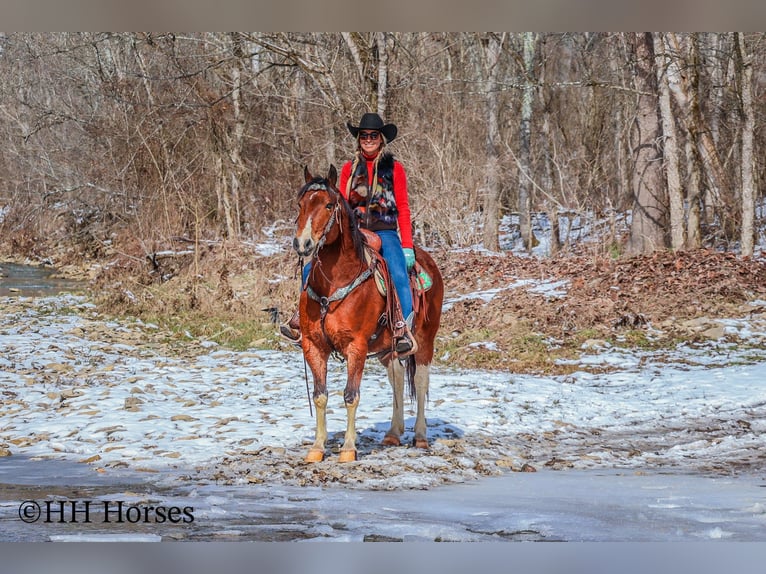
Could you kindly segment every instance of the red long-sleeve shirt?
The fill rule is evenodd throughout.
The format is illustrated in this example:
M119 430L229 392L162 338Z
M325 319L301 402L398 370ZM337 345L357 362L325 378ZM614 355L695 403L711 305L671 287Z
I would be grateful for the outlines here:
M398 213L397 220L402 248L413 248L411 215L408 197L406 172L400 162L394 160L393 175L393 191ZM347 190L346 192L348 179L351 177L352 161L348 161L343 166L341 170L339 182L339 190L348 201ZM373 189L374 163L374 158L367 161L367 172L370 178L368 182L369 189Z

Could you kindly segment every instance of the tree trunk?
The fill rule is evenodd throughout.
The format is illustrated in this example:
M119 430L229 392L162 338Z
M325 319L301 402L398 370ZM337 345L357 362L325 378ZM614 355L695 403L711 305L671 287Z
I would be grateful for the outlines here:
M553 135L551 127L551 115L549 107L546 103L546 90L538 89L542 119L540 144L542 159L541 185L547 197L545 203L551 227L549 255L553 256L559 253L562 249L559 212L561 205L559 197L565 197L565 190L561 188L559 194L554 193L554 160ZM546 67L542 65L537 76L539 86L546 86ZM542 53L545 53L544 39L540 48ZM542 60L545 61L545 55Z
M484 88L487 126L484 201L483 200L484 218L483 241L485 248L494 251L499 249L498 233L499 227L498 215L500 192L500 169L499 152L500 147L498 83L499 62L504 36L489 34L484 43L484 54L485 82Z
M229 209L226 214L227 230L227 239L238 239L241 231L240 197L241 181L241 175L244 171L242 163L241 154L243 148L245 132L244 117L242 102L242 70L244 54L242 40L238 34L232 34L232 50L236 58L231 67L232 90L231 94L232 100L233 122L232 137L229 143L230 175L229 181L230 197Z
M608 206L613 210L624 210L626 206L632 205L631 174L631 151L625 127L629 122L628 118L630 111L624 106L617 106L611 124L612 129L613 153L608 159L614 166L614 172L612 176L615 182L616 188L613 202L609 199ZM608 56L608 68L614 78L621 78L621 88L627 91L631 88L621 71L622 63L626 56L624 49L615 42L611 42ZM611 245L615 244L616 236L612 238Z
M366 66L361 54L360 45L361 41L358 35L347 32L342 32L341 35L349 49L351 55L357 69L358 79L361 84L365 83L366 72L365 70Z
M725 171L710 130L705 121L700 101L700 82L699 71L701 57L699 47L700 38L698 33L693 33L690 38L689 45L689 61L685 71L678 70L673 76L681 81L670 83L671 91L682 110L687 130L695 145L701 158L706 182L704 202L705 206L705 218L708 223L714 222L715 212L722 207L721 193L727 188ZM680 45L680 40L674 36L674 43Z
M388 34L385 32L377 32L376 39L378 55L378 67L377 96L377 113L385 118L387 109L388 73Z
M743 33L736 33L735 46L743 120L741 140L741 173L742 215L741 238L741 256L752 257L754 248L754 235L755 202L754 145L755 120L754 111L752 79L752 58L747 52Z
M702 191L702 170L699 154L691 139L687 138L685 147L686 151L686 160L688 173L687 194L688 208L687 231L687 248L692 249L700 248L702 244L701 235Z
M387 33L383 32L374 33L367 42L361 33L354 33L343 32L341 35L350 51L358 72L362 94L367 103L367 109L376 111L385 117L387 102L388 76L388 38Z
M553 256L561 252L562 246L560 228L559 209L561 205L554 192L554 187L553 178L554 168L553 153L550 144L551 139L550 114L546 109L543 113L543 120L541 130L543 154L544 158L542 180L542 185L548 196L548 200L545 202L549 219L551 224L550 249L550 255ZM560 189L562 197L565 190Z
M685 248L683 190L681 185L679 165L679 156L676 133L675 118L672 110L668 77L670 55L666 51L664 38L662 32L654 35L654 45L656 60L657 77L659 88L659 104L662 123L663 145L662 146L667 183L669 202L671 246L674 252Z
M535 33L528 32L523 34L524 88L521 106L520 131L519 168L519 196L520 230L522 239L525 249L529 251L532 247L532 232L530 206L531 202L530 193L532 177L531 160L531 126L533 107L533 99L535 91L534 71L533 67L537 37Z
M664 247L666 189L662 173L662 156L658 143L661 134L658 113L657 85L655 72L652 33L637 33L634 37L634 42L636 61L636 73L635 78L638 95L636 118L632 127L631 143L634 157L632 184L634 198L632 219L628 249L631 254L648 254Z

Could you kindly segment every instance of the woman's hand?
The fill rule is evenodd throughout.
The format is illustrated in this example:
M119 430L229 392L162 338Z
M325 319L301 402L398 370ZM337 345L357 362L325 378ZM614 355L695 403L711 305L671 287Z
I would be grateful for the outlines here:
M404 248L403 250L407 268L408 272L412 269L415 263L415 256L414 249L410 248Z

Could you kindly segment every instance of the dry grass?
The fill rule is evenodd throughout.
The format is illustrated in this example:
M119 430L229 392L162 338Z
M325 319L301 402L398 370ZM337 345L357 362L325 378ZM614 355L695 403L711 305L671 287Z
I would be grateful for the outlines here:
M703 316L711 318L742 315L746 301L766 297L766 267L763 262L740 259L730 254L702 250L677 254L662 253L640 258L571 257L544 260L510 255L492 256L475 252L433 252L445 278L446 297L503 287L488 303L478 298L456 301L444 314L436 343L435 362L453 367L507 369L515 372L566 373L574 367L558 361L578 357L586 340L601 340L614 345L651 348L670 346L699 336L674 329L672 323ZM92 285L97 303L104 313L133 316L162 326L171 335L201 337L235 349L258 348L285 349L285 343L278 336L276 322L286 320L296 307L299 288L297 258L286 244L280 252L265 257L258 254L254 245L245 243L208 243L183 256L146 258L144 245L124 239L98 266ZM519 279L567 280L567 296L553 299L521 288L507 288ZM663 337L648 336L647 326L670 322ZM53 259L64 262L66 253ZM72 263L63 269L77 270Z

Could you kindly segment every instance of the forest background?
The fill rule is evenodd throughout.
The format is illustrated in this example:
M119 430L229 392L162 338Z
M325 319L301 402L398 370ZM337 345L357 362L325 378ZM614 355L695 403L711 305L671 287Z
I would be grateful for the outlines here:
M764 178L763 129L766 48L762 33L232 33L19 33L0 36L0 249L5 257L26 258L60 265L89 265L111 303L167 314L219 305L236 314L254 304L284 314L297 284L270 279L267 266L288 272L294 258L289 252L254 258L257 242L290 232L304 164L317 174L348 159L355 145L344 124L374 110L398 126L400 135L389 148L407 167L416 241L429 248L447 252L476 245L498 253L501 223L511 221L521 249L530 252L541 239L534 230L544 229L547 257L582 255L584 246L573 242L572 226L597 226L601 231L584 252L591 257L621 258L707 249L749 259L758 252L763 214L759 207Z

